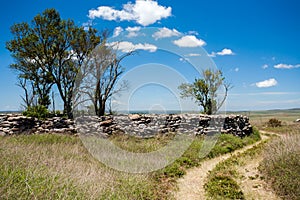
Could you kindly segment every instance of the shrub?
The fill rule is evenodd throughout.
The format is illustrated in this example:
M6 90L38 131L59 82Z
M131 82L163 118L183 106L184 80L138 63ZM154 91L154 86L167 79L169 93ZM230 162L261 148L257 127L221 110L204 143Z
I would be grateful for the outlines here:
M281 127L282 123L281 125L281 121L275 118L273 118L269 119L269 121L267 122L267 126L270 127Z
M44 119L50 116L50 113L46 107L41 105L36 105L38 106L32 106L27 108L27 110L22 113L25 116L31 117L35 117L39 119Z
M162 170L164 175L168 177L174 177L172 178L176 177L178 178L183 176L184 174L185 176L185 172L183 168L181 167L180 167L179 163L176 162L168 166Z
M215 176L209 181L209 182L205 184L205 188L206 190L213 199L245 199L244 195L237 183L229 176L228 176L220 174Z

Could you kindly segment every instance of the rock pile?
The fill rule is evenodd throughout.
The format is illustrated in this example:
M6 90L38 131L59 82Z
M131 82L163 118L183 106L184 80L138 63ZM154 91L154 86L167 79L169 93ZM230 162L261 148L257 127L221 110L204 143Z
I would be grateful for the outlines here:
M75 123L71 120L58 117L55 117L44 120L39 120L36 118L23 116L19 114L8 114L6 115L0 115L0 135L8 135L17 134L24 133L22 134L43 133L72 133L70 134L76 133L76 130Z
M169 132L175 132L185 134L205 135L219 133L232 134L236 136L243 137L252 134L252 127L249 122L249 117L238 115L231 115L227 116L221 115L179 114L181 115L160 115L152 114L142 115L138 114L109 116L102 117L88 116L77 117L75 121L59 117L55 117L44 120L40 120L31 117L27 117L17 114L9 114L7 115L0 115L0 135L8 135L24 133L26 134L37 133L66 133L73 134L77 132L81 134L97 134L106 137L115 133L119 133L128 134L141 137L152 137L158 133L163 134Z
M115 133L122 133L142 137L151 137L159 133L175 132L187 134L205 135L210 134L221 133L232 134L236 136L242 137L250 135L252 132L252 127L249 122L249 117L238 115L222 116L224 115L211 115L213 116L206 115L192 114L170 115L158 115L150 114L144 115L135 114L131 115L121 115L104 117L100 118L94 117L83 117L75 123L78 125L80 133L89 134L99 134L103 136L108 136Z

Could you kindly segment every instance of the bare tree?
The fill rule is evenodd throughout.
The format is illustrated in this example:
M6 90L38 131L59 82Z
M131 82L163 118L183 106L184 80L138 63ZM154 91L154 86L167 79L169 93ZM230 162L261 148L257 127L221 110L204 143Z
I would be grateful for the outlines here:
M35 95L35 91L33 82L27 79L22 77L23 76L19 76L18 79L17 86L21 87L24 91L24 96L21 96L22 100L23 100L23 104L21 104L22 108L23 106L25 110L30 107L34 105Z
M96 116L103 116L105 113L107 102L113 94L119 93L128 87L128 82L124 81L120 83L118 88L115 87L118 79L124 71L124 69L121 65L121 61L128 56L132 55L135 51L131 51L120 56L117 56L117 50L110 46L108 46L106 42L103 42L99 45L98 45L90 55L88 60L86 64L83 68L81 73L82 77L81 77L79 93L85 95L82 101L88 101L92 102Z

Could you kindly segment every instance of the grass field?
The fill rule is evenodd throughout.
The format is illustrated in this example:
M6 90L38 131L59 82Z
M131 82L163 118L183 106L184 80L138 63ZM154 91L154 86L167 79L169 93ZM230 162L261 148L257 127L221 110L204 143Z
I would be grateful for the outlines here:
M25 135L0 137L0 199L172 199L172 192L176 190L176 180L184 175L188 168L200 165L202 160L198 155L203 143L203 136L196 137L192 144L185 153L172 164L163 169L151 173L141 174L131 174L117 171L107 167L91 156L82 143L79 137L67 135L47 134L41 135ZM146 139L142 139L126 136L115 136L111 138L112 142L124 149L134 152L149 152L159 148L169 142L174 136L172 134ZM233 151L260 140L259 134L257 133L243 139L230 135L221 135L217 143L210 153L203 159L212 158ZM281 112L281 114L276 113L276 118L283 121L284 126L278 128L274 131L287 133L300 126L293 122L294 118L299 118L299 113L286 114L286 112ZM250 114L250 118L254 124L263 128L263 124L274 115L263 112L261 113Z
M172 198L171 191L175 190L175 180L185 174L185 169L190 167L199 165L201 160L197 154L202 146L203 137L197 137L183 156L178 159L172 164L163 169L151 173L143 174L130 174L114 170L105 166L91 156L85 148L79 138L74 136L50 134L42 135L25 135L6 137L0 137L0 199L111 199L168 199ZM145 140L122 136L112 138L112 140L123 148L138 152L143 151L150 151L162 145L172 138L172 135L168 136L160 137ZM208 156L212 157L229 152L242 147L259 139L260 138L255 135L241 139L231 135L221 135L217 144Z

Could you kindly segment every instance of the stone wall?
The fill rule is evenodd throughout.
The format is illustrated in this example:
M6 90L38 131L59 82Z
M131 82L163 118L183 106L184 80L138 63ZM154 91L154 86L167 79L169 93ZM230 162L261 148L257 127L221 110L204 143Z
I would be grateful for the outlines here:
M138 114L109 116L101 117L89 116L77 117L75 121L58 117L55 117L44 120L38 120L37 118L27 117L17 114L8 114L6 115L0 115L0 135L26 134L39 133L62 133L73 134L78 132L88 134L98 133L106 137L115 133L123 133L141 137L151 137L159 133L163 134L169 132L175 132L200 135L199 134L205 135L217 133L218 132L230 134L241 137L242 137L252 134L252 127L249 122L249 117L238 115L231 115L227 116L221 115L214 115L210 116L206 115L194 114L166 115L158 115L152 114L142 115Z
M210 134L220 133L232 134L236 136L242 137L250 135L252 132L252 127L249 122L249 117L238 115L231 115L227 116L223 115L215 115L211 116L207 115L191 114L169 115L161 115L148 114L144 115L136 114L124 115L110 116L98 118L97 117L85 116L77 118L77 124L80 132L87 134L101 133L104 136L108 136L115 133L123 133L141 137L150 137L159 133L175 132L200 135L201 134L205 135Z
M44 120L39 120L36 118L23 116L19 114L9 114L5 115L0 115L0 135L26 134L39 133L66 133L71 134L76 133L76 130L75 123L71 120L58 117L55 117Z

